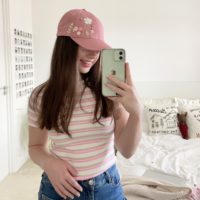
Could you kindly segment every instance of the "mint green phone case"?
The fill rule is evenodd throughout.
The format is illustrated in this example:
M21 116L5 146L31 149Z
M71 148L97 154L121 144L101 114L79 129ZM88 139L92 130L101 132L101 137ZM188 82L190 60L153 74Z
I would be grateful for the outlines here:
M111 74L116 76L119 79L125 82L125 50L123 49L103 49L101 53L101 60L102 78L102 94L105 96L116 96L118 95L107 87L105 85L106 82L109 82L107 78Z

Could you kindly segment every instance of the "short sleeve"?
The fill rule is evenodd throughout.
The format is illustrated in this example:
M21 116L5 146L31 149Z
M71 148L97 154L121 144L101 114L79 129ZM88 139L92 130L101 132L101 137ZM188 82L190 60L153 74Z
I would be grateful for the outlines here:
M35 91L33 91L29 99L28 107L27 111L28 115L28 125L34 127L39 128L39 119L41 103L41 97L42 97L41 93L38 95L36 100L35 102L36 94L35 96ZM36 105L35 103L36 101Z

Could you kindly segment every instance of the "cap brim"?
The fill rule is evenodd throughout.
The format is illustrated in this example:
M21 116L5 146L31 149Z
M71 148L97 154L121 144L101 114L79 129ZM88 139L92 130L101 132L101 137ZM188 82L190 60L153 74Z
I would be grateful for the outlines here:
M104 42L104 41L92 38L93 39L89 38L91 39L87 38L89 39L81 38L75 38L71 37L71 39L75 41L77 44L86 49L95 51L99 51L103 49L112 48L109 45Z

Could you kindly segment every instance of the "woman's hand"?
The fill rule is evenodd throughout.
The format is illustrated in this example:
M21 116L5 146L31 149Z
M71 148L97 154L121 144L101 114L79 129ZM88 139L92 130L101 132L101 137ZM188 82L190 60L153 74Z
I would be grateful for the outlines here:
M126 110L132 115L139 116L141 115L141 104L140 104L136 89L133 83L131 76L130 68L128 63L125 64L126 72L126 82L124 82L120 80L115 76L111 75L107 79L111 82L109 83L104 84L114 92L118 94L116 97L107 97L117 103L121 103Z
M50 178L51 183L58 194L65 199L66 199L66 197L74 198L74 195L79 197L80 195L80 191L82 191L82 188L74 178L77 174L77 171L69 164L67 162L60 159L58 158L52 157L48 159L45 164L44 170L48 176L49 180Z

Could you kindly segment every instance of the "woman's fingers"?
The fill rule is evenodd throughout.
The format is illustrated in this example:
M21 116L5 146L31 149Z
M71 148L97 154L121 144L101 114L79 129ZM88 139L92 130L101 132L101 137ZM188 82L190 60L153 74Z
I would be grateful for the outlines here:
M108 84L111 80L111 83L113 83L120 88L124 90L127 88L127 84L119 79L115 76L114 75L110 75L108 78L109 81Z
M78 173L76 169L69 164L66 163L66 166L68 170L72 176L77 176Z
M58 189L60 188L55 186L54 188L57 193L62 197L65 199L66 199L67 195L65 190L63 191L60 189Z
M126 72L126 82L123 81L116 77L117 76L112 75L108 76L108 80L112 82L122 89L126 90L128 87L129 86L133 86L133 82L132 80L130 68L128 63L125 64Z
M69 180L64 181L66 180L64 180L58 184L55 188L56 192L58 192L58 194L64 198L69 197L73 199L75 195L76 196L78 197L80 196L80 192L74 187L76 184L73 185L70 183L75 182L73 180L69 181L70 178L67 179Z
M61 184L60 183L58 190L59 190L62 195L63 193L65 200L67 196L68 197L69 197L73 199L74 197L74 196L69 190L64 187L66 186L64 186Z
M63 183L61 184L63 185L65 189L67 189L68 192L72 195L74 195L78 197L80 196L80 192L75 189L68 181L66 181Z
M124 91L120 88L113 85L109 83L106 83L104 84L114 92L121 96L125 95L124 94Z
M66 181L72 186L76 189L80 191L81 193L83 190L81 186L80 186L76 180L72 177L67 176L69 177L65 179L67 180Z

